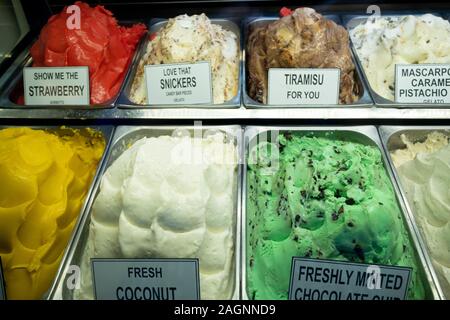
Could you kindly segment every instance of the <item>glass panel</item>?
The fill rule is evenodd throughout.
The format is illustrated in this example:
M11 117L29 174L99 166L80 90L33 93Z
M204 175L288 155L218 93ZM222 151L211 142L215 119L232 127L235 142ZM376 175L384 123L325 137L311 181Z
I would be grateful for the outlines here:
M29 26L23 11L22 5L19 0L0 0L0 33L1 37L0 46L0 63L6 58L10 57L10 53L18 42L29 30Z

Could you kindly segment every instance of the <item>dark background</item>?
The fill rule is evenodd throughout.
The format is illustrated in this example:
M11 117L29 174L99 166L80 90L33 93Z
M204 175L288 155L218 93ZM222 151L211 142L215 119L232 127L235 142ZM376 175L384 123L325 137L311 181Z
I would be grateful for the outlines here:
M93 5L100 4L111 10L119 20L149 19L151 17L159 17L163 18L185 13L205 13L212 16L243 17L249 16L277 14L280 7L285 6L293 8L300 6L312 6L322 13L335 12L351 12L363 15L370 4L378 4L383 12L394 11L415 11L450 10L450 4L448 0L433 0L429 2L414 0L367 1L353 0L294 1L270 0L263 1L259 0L243 1L238 0L222 1L201 0L193 1L151 1L139 0L127 1L119 0L99 1L88 0L84 1ZM39 30L51 14L61 11L64 6L73 4L75 0L22 0L23 5L29 21L33 26L32 30Z
M252 0L248 1L234 0L227 1L209 0L185 1L155 1L135 0L131 1L117 0L102 1L96 0L86 0L85 2L95 5L100 4L111 10L118 20L125 21L139 21L148 22L150 18L168 18L180 14L204 13L211 17L244 18L250 16L278 15L279 9L284 6L295 8L299 6L311 6L321 13L345 13L365 14L368 6L372 4L377 4L385 14L397 11L422 13L437 11L450 13L450 2L446 0L433 0L429 2L416 0L395 0L385 1L373 0L369 1L353 0L292 1L286 0ZM60 12L64 6L73 4L76 0L21 0L29 23L32 30L24 42L28 43L37 36L41 28L52 14ZM22 50L24 43L18 46L18 51Z

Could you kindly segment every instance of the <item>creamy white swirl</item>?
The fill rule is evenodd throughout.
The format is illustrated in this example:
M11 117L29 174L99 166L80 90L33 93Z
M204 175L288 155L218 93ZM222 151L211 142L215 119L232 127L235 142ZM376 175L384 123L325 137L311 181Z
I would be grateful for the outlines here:
M83 257L81 290L75 293L75 298L93 298L89 259L93 257L104 258L199 258L200 266L201 296L205 299L229 299L233 288L234 234L236 202L236 187L237 149L233 143L225 141L224 134L219 133L203 138L179 137L162 136L157 138L145 138L136 142L117 159L106 171L102 179L100 191L93 206L88 243Z

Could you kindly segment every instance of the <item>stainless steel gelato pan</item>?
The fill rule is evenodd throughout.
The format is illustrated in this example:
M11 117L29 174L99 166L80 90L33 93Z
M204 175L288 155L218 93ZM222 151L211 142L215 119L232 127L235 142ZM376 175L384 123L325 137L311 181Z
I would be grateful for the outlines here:
M396 203L402 214L402 224L407 232L407 236L417 263L417 275L423 284L426 298L431 299L438 299L439 297L437 289L432 280L431 274L422 251L411 221L408 215L391 170L388 165L388 161L382 150L382 145L376 128L372 126L322 127L266 127L250 126L246 128L244 135L244 143L246 148L245 157L245 167L243 173L243 209L242 213L243 217L242 249L242 294L244 299L249 299L248 286L249 276L247 270L250 261L248 256L249 236L250 229L249 225L250 221L248 215L248 211L250 207L249 197L248 158L252 152L249 147L253 148L261 143L276 144L279 134L290 135L288 134L312 137L324 137L337 140L358 143L364 145L372 146L380 150L382 157L383 164L394 191ZM257 263L256 259L252 262L253 266ZM271 217L267 217L265 221L269 221ZM254 220L252 229L256 222ZM274 154L278 154L275 149ZM338 149L334 151L340 153ZM276 160L272 163L278 163ZM267 164L267 160L263 163ZM267 270L267 274L271 273ZM286 286L286 293L288 289Z
M407 148L401 138L402 134L406 136L410 142L414 143L419 142L424 142L429 134L433 132L438 132L450 137L450 127L440 126L380 126L379 131L388 160L399 186L399 190L404 200L405 204L406 212L412 222L412 226L417 235L418 242L423 252L424 258L430 269L431 276L439 294L442 299L446 299L443 289L445 279L440 279L433 264L433 261L430 249L425 239L427 239L426 235L418 222L417 215L422 214L418 212L414 212L414 206L410 201L407 196L404 185L402 185L398 168L395 167L391 154L394 151Z
M19 98L23 96L24 92L23 77L23 71L25 67L31 67L33 63L33 60L29 52L32 46L28 46L21 54L7 72L0 83L0 88L3 86L0 97L0 108L27 109L61 109L84 110L93 110L114 108L116 102L125 84L126 77L125 76L116 95L109 100L101 104L79 105L29 105L19 104ZM139 49L146 38L147 32L140 40L132 56L132 58L127 68L126 73L136 61L136 56L138 55ZM129 25L129 23L124 23L120 25Z
M355 77L359 91L359 100L351 104L323 105L285 105L281 106L264 104L254 100L248 95L247 86L248 72L246 47L245 47L243 56L244 58L243 87L243 102L246 107L251 108L275 108L279 107L286 108L298 108L331 107L335 108L346 107L369 107L373 106L373 103L363 78L362 73L356 62L356 60L352 51L352 56L356 71ZM246 46L251 30L258 27L264 26L279 19L275 17L263 17L261 18L250 18L245 21L243 25L244 45ZM324 17L337 23L337 24L341 24L340 17L336 15L324 15Z
M361 72L364 76L365 82L368 89L376 105L380 107L412 108L448 108L450 104L442 103L401 103L391 100L387 99L383 97L375 91L368 78L365 70L363 64L362 59L356 47L351 35L350 36L351 46L358 65ZM358 26L367 22L370 16L360 16L350 15L343 17L343 21L346 27L349 32ZM405 17L409 13L405 13L407 14L397 15L389 14L380 16L380 18L392 18ZM410 14L414 16L419 16L419 14L415 13ZM437 13L433 13L434 16L441 16Z
M106 171L117 159L137 141L143 138L150 138L164 136L179 136L206 137L212 134L220 132L223 133L227 142L231 142L236 148L236 156L239 161L241 156L242 136L242 130L240 126L205 126L201 127L185 126L119 126L116 130L111 147L108 152L104 165L100 174L102 178L98 180L94 187L93 195L90 200L83 216L83 219L75 237L74 244L70 249L67 258L58 278L58 282L53 288L51 295L51 299L72 299L76 298L75 291L67 286L73 268L82 268L83 259L83 256L87 249L88 243L93 205L99 196L100 192L100 181L102 181ZM240 279L240 243L241 213L240 202L241 192L240 188L241 170L241 166L237 164L235 176L235 181L231 182L234 195L232 213L233 224L232 229L232 243L234 247L233 256L231 261L229 286L232 294L231 299L239 299ZM202 267L202 261L200 257L200 270ZM83 274L81 274L81 281L83 282ZM119 258L113 256L107 258ZM151 245L148 249L152 251ZM89 271L87 276L90 277Z
M126 79L124 88L117 102L117 105L122 108L214 108L239 108L241 104L242 60L242 51L241 49L242 45L241 41L240 30L236 23L228 19L214 19L210 19L213 24L219 25L225 29L232 32L236 35L237 39L239 56L238 87L236 95L232 99L220 104L206 104L184 105L169 105L145 104L143 105L133 102L131 98L131 89L138 69L139 63L146 53L148 41L151 41L149 36L140 48L138 56L132 67L129 71ZM167 24L168 20L158 19L153 19L150 24L149 30L150 34L156 33L160 30Z

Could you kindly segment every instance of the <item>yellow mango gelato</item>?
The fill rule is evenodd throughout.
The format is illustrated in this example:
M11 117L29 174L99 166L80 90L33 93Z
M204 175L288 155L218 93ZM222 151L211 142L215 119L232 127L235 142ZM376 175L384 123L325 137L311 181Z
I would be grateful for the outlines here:
M105 149L105 140L102 133L91 129L76 130L63 128L54 132L24 128L9 128L0 131L0 251L8 299L41 299L49 288L55 276L64 252L99 162Z

